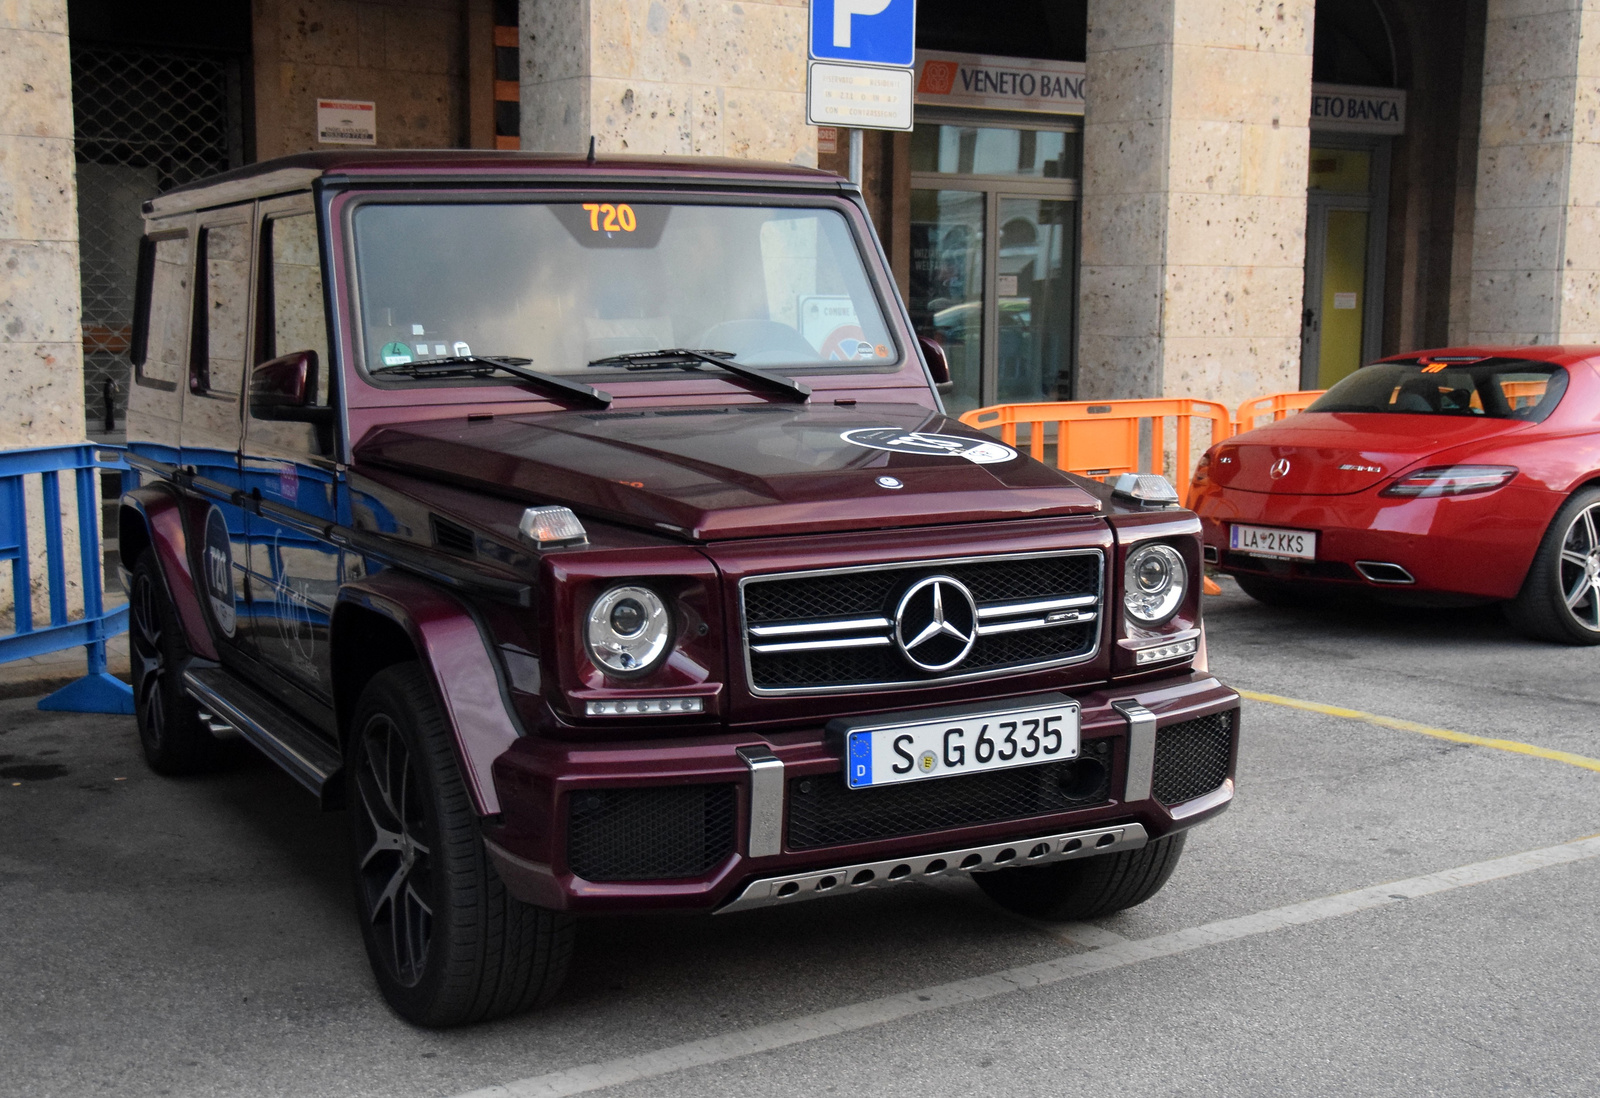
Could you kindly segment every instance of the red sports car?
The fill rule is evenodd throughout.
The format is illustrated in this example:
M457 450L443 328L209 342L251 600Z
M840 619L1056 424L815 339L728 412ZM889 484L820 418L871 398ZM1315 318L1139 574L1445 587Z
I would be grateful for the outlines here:
M1281 601L1316 590L1365 589L1437 604L1502 601L1513 624L1533 637L1574 644L1600 644L1600 347L1535 346L1510 348L1466 347L1404 354L1363 367L1331 388L1300 415L1235 436L1209 449L1197 468L1189 503L1203 518L1206 560L1235 577L1245 592L1263 601Z

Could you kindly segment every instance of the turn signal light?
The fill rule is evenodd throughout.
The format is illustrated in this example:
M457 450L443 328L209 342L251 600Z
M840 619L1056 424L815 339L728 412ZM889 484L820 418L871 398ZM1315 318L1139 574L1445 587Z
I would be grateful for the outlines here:
M527 507L519 523L519 532L522 538L541 549L587 544L586 530L574 512L565 506Z
M1506 484L1517 475L1518 468L1506 466L1458 465L1425 468L1409 474L1382 490L1379 494L1388 497L1427 497L1454 496L1492 491Z

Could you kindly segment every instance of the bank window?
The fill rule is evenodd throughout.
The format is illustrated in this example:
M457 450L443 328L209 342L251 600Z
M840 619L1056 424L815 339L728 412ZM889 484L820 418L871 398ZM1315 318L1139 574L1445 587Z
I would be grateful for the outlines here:
M196 304L191 355L191 392L234 398L240 393L245 354L249 291L251 226L246 222L208 226L202 230L200 284L203 291Z
M1370 151L1332 148L1311 148L1308 185L1311 191L1368 194L1372 156Z
M926 124L915 127L911 140L911 171L918 172L1027 177L1045 179L1065 179L1079 177L1081 160L1080 135L1074 132L949 124Z
M171 391L175 388L183 373L186 325L189 319L187 306L191 288L188 237L179 235L154 242L148 308L149 326L144 361L137 367L135 379L138 384Z

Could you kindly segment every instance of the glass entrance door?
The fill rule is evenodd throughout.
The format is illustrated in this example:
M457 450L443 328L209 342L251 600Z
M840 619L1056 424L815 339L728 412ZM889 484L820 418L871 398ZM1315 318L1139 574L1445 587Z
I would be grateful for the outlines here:
M1302 389L1325 389L1377 356L1380 327L1382 215L1381 188L1386 185L1382 149L1318 146L1311 148L1307 211L1307 242L1302 339Z
M910 310L917 332L942 344L950 361L954 388L944 399L953 415L986 404L1070 399L1074 363L1079 159L1079 135L1074 131L937 123L919 124L912 137L911 254Z

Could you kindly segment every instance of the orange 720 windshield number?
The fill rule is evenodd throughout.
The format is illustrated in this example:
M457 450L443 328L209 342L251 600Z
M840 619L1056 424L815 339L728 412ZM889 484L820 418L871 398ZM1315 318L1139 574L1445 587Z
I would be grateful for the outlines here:
M589 213L591 231L622 232L635 232L637 225L637 221L634 211L628 204L594 203L585 203L582 208Z

